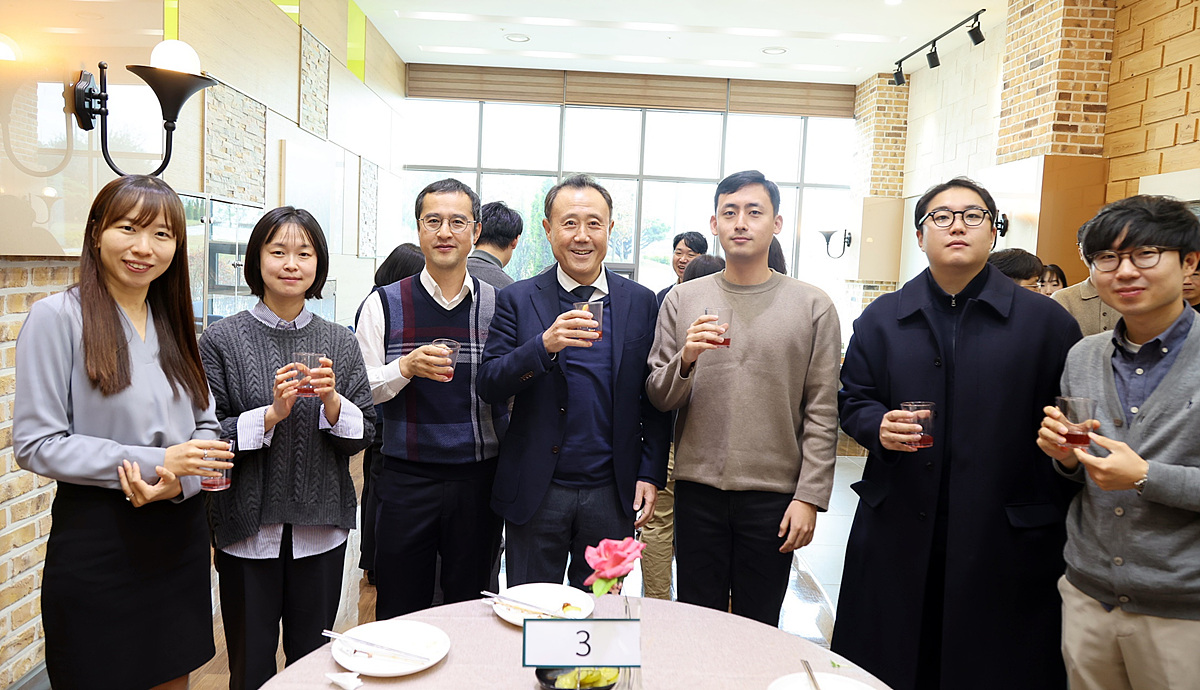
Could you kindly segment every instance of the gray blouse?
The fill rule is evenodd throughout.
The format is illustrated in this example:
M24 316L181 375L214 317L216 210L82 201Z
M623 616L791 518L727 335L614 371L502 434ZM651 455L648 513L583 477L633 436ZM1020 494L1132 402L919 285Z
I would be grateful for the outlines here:
M124 312L119 309L128 342L131 368L131 385L113 396L103 396L87 377L83 351L81 310L77 287L34 303L17 340L16 387L12 433L16 462L23 468L55 480L121 490L117 469L123 459L138 463L143 479L151 483L157 478L155 467L164 464L165 448L194 439L217 439L220 430L211 394L206 409L196 409L184 390L175 391L160 365L157 334L148 305L146 334L144 342ZM183 494L176 501L199 493L200 476L181 476Z

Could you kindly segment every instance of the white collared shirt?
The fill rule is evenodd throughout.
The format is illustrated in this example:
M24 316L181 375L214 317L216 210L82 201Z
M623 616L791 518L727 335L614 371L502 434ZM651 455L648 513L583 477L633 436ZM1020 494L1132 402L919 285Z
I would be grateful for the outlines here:
M447 299L444 295L440 287L428 271L427 268L423 268L419 275L419 279L422 285L438 304L447 310L451 310L464 300L468 294L473 296L473 282L469 272L464 272L464 279L462 288L454 297Z
M607 278L607 270L602 267L602 269L598 277L591 285L596 291L588 301L595 301L609 294L609 290ZM557 277L559 285L569 292L583 285L565 273L560 264L556 264Z

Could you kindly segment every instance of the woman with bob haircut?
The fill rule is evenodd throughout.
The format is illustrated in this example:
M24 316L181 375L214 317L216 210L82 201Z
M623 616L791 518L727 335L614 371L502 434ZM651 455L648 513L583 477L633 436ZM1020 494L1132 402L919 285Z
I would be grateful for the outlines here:
M357 494L349 472L349 458L368 446L374 435L374 411L367 376L357 341L348 329L323 319L306 309L306 299L321 297L330 261L323 231L311 214L302 209L283 207L267 212L255 225L247 245L244 270L247 284L259 301L253 308L220 320L202 333L200 351L223 433L237 439L237 455L231 489L208 495L208 512L215 548L232 690L258 688L277 672L276 655L281 620L287 665L325 644L321 631L334 625L341 592L344 556L349 530L356 526ZM304 373L296 365L294 353L320 353L320 365ZM302 383L312 387L308 398L300 391Z
M219 428L196 344L188 275L185 215L179 198L165 182L150 176L125 176L109 182L96 196L86 221L78 283L33 305L18 338L13 444L19 466L58 481L42 583L41 603L49 678L55 689L106 687L137 688L187 688L188 674L213 656L208 537L202 502L188 499L200 491L200 476L218 476L208 468L230 468L228 445L218 439Z

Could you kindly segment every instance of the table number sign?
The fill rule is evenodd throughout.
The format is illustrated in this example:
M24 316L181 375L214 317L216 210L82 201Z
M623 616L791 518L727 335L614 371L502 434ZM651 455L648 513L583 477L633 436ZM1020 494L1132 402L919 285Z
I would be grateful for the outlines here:
M640 619L527 619L524 623L523 665L527 667L569 667L584 666L639 667L641 647Z

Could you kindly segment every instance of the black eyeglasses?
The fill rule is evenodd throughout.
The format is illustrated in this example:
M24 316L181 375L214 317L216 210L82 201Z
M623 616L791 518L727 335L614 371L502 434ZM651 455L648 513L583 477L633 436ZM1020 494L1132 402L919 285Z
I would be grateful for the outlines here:
M1147 245L1124 251L1105 250L1092 253L1087 256L1088 263L1099 272L1111 272L1117 270L1124 257L1128 257L1133 265L1139 269L1149 269L1155 267L1159 262L1164 251L1176 251L1179 247L1168 247Z
M965 227L979 227L990 214L987 209L970 208L959 211L953 211L946 209L941 209L929 212L921 220L922 225L927 220L931 220L936 227L945 229L952 226L956 216L961 216Z

